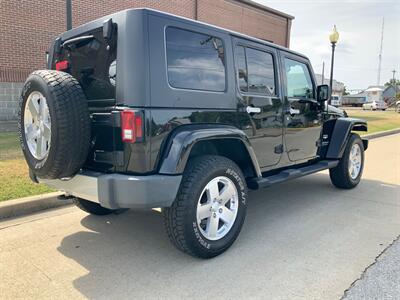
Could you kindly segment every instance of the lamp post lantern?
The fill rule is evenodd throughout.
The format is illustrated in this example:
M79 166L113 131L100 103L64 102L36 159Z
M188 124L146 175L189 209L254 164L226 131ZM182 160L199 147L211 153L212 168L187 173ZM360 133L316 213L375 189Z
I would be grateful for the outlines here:
M334 25L332 34L330 34L329 39L331 43L332 47L331 63L330 76L330 95L328 103L330 104L331 103L331 99L333 87L333 73L334 59L334 55L336 44L339 38L339 34L336 28L336 25Z

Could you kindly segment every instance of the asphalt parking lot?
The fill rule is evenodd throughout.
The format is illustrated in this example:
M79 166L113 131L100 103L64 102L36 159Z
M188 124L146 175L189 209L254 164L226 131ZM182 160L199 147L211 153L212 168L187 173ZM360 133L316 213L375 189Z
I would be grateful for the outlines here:
M126 212L122 214L103 217L90 216L73 207L69 207L17 219L0 222L0 298L104 298L111 299L134 298L187 298L246 299L253 298L276 299L339 299L345 295L355 300L360 294L368 298L371 290L378 291L378 299L385 299L398 285L389 283L386 287L375 280L380 272L370 273L379 265L374 261L392 254L392 247L388 248L400 235L400 134L370 141L370 147L366 154L366 166L362 182L356 189L347 191L335 189L330 183L327 171L259 191L251 193L246 221L240 236L231 249L224 254L212 260L201 260L190 257L174 249L164 232L161 215L156 211ZM384 282L399 279L390 275ZM400 251L394 251L397 260ZM385 268L391 272L389 263Z

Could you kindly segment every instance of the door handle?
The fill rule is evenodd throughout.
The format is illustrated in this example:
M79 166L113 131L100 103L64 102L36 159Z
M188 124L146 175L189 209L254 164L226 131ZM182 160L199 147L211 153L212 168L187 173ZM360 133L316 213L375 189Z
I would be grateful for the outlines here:
M254 114L259 113L261 112L261 108L257 107L249 106L246 107L246 112L249 114Z

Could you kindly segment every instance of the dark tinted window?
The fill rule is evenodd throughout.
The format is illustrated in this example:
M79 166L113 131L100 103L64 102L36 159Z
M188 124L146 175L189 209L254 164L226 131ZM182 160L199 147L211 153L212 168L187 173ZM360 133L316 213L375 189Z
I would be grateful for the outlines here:
M306 64L293 60L285 58L285 66L287 81L287 93L288 97L307 98L305 99L314 98L314 92L313 85L309 71Z
M248 72L249 92L253 93L257 93L271 95L275 95L275 84L273 64L273 59L271 54L261 51L249 48L247 48L246 53Z
M211 36L171 27L166 29L166 46L167 56L168 78L170 85L177 88L216 91L225 91L225 57L224 48L221 39Z
M276 94L275 87L275 81L273 57L270 53L241 46L236 46L236 55L235 55L237 70L238 84L241 91L246 92L268 95L269 96Z

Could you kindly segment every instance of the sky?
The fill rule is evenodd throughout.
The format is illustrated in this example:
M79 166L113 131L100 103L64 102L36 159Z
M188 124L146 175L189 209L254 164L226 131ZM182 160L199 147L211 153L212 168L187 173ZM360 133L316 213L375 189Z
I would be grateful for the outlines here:
M259 3L286 13L296 17L292 22L290 48L308 56L312 63L315 73L322 73L322 65L325 61L325 78L329 78L330 70L331 48L329 36L335 24L340 35L335 52L334 79L343 82L348 90L357 89L364 89L371 85L377 85L378 69L378 59L381 35L382 20L384 17L384 30L381 75L380 85L382 85L393 77L392 70L396 70L395 77L400 79L400 1L376 0L353 1L347 0L313 0L301 1L289 0L273 1L263 0L252 0Z

